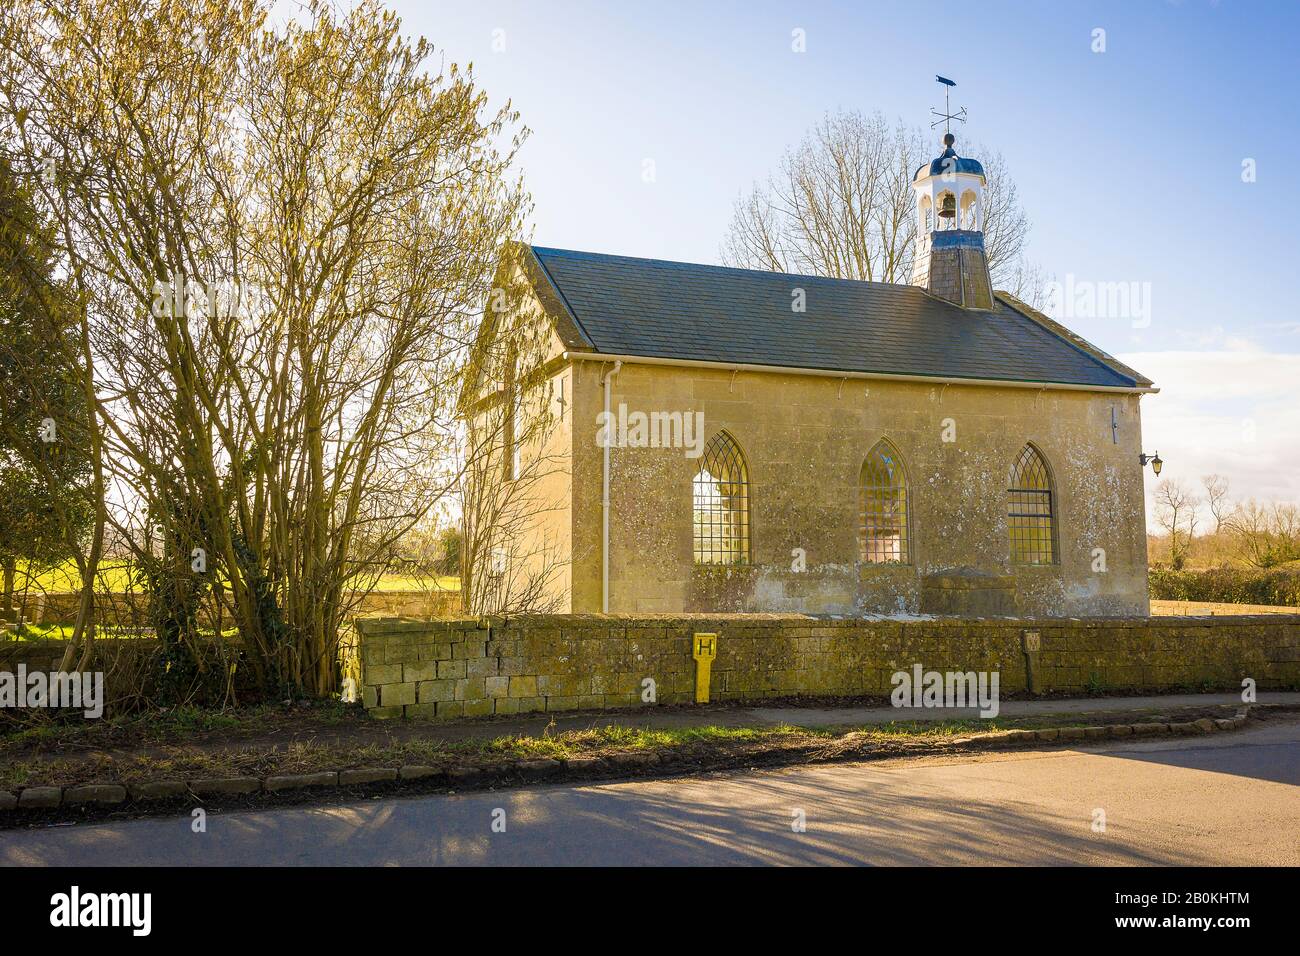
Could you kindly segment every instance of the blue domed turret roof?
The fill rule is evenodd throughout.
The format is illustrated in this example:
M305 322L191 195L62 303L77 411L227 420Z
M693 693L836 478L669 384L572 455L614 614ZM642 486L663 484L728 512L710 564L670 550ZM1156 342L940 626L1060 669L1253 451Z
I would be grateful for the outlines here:
M974 159L960 157L951 146L947 146L941 155L930 162L919 167L914 175L914 181L925 176L938 176L946 172L961 173L971 173L983 176L985 172L980 162Z

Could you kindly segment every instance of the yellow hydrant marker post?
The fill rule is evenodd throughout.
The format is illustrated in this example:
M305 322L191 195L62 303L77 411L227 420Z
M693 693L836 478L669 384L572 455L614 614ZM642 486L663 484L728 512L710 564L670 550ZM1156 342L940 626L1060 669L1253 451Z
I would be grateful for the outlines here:
M711 666L716 655L718 634L714 633L694 633L692 653L696 663L696 692L695 699L697 703L708 703L710 695Z

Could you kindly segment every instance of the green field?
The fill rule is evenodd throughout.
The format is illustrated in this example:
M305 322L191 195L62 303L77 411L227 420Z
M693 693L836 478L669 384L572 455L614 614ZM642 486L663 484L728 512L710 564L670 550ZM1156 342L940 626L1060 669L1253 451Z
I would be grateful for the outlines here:
M21 591L26 586L30 591L47 592L72 592L80 589L80 580L75 564L70 562L61 567L38 573L28 586L26 569L20 564L15 587ZM393 574L382 577L375 590L383 592L439 590L456 591L460 589L459 577L445 576L422 578L399 574ZM100 563L98 572L99 580L99 590L105 592L122 592L132 590L129 564L109 561Z
M439 590L440 591L460 591L460 579L456 576L439 576L435 578L416 578L392 573L381 578L375 590L382 592Z

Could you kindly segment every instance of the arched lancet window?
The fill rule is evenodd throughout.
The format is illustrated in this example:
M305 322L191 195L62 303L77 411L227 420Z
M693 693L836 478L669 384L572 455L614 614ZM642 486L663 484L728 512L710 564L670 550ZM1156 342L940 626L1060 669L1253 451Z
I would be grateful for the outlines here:
M882 439L872 448L863 464L860 477L860 509L859 540L861 561L871 563L909 563L908 505L906 473L897 450L890 442Z
M747 466L739 446L727 432L719 431L708 443L693 482L694 559L697 564L716 565L748 565L750 558L749 507Z
M1008 522L1011 558L1014 563L1037 565L1055 564L1057 559L1052 480L1046 462L1036 448L1028 443L1020 452L1010 471L1008 494Z

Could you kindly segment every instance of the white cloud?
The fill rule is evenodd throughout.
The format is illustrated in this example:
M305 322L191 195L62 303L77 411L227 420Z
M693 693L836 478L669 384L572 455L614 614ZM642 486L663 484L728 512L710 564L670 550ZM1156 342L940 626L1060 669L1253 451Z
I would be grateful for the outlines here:
M1218 473L1228 478L1233 499L1286 500L1300 502L1300 354L1271 354L1242 343L1240 348L1216 351L1168 351L1124 354L1120 359L1152 379L1162 392L1142 398L1143 440L1147 453L1157 450L1166 462L1161 477L1178 477L1199 491L1201 475ZM1148 475L1148 488L1155 485Z

